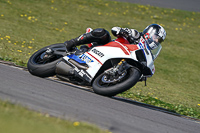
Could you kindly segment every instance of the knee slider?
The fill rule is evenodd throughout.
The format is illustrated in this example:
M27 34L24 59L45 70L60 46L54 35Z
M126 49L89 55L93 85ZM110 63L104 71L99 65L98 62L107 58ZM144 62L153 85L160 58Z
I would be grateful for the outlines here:
M94 39L95 37L98 41L96 42L104 44L109 42L111 39L110 35L108 31L102 28L97 28L99 29L94 29L91 33L93 37L94 35Z
M91 33L94 37L101 37L105 35L106 34L106 30L102 28L96 28L98 29L94 29Z

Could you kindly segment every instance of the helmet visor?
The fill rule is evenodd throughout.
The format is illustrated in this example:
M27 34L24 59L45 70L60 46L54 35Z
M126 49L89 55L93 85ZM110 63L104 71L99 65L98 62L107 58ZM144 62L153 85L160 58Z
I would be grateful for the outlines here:
M147 42L151 50L152 50L158 47L163 41L163 39L159 36L154 34L152 35L151 35L147 38L146 39Z

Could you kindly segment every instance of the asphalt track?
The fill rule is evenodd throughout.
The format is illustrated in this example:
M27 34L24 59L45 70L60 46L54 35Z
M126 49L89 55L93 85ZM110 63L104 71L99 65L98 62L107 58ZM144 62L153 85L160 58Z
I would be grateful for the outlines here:
M200 12L200 0L114 0L116 1L127 2L140 4L144 5L148 5L160 7L167 8L171 8L183 10L189 11Z
M74 120L84 121L95 124L104 129L108 129L114 133L182 133L199 133L200 129L200 122L180 117L161 111L146 107L142 105L132 102L125 100L114 98L103 97L86 90L55 82L50 80L37 77L33 76L26 71L18 69L18 68L2 64L0 64L0 99L6 100L26 106L27 108L49 114L53 116L60 117L67 119ZM156 4L161 3L160 5L153 5L156 6L164 7L162 3L166 1L165 7L168 8L168 6L172 1L176 7L170 6L170 7L179 9L178 4L175 4L178 1L167 0L148 0L148 2L153 2L157 1ZM195 6L192 8L189 6L187 10L184 3L187 0L181 0L182 5L181 9L184 10L200 11L196 7L200 5L198 0L190 0L190 3L190 4L196 2ZM143 2L146 0L126 0L130 2L136 1Z
M66 119L84 121L95 124L104 129L108 129L114 133L135 133L133 132L142 133L199 133L200 129L200 122L176 116L160 111L145 107L141 105L132 103L129 101L118 99L105 97L97 95L90 91L55 82L50 80L33 76L26 71L11 66L0 64L0 98L4 100L8 100L14 103L18 103L30 109L50 114L52 116L61 117Z

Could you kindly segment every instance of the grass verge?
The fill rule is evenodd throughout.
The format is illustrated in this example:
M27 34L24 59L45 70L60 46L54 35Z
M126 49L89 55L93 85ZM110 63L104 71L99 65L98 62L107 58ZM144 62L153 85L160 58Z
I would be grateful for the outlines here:
M33 133L60 133L64 133L68 132L73 133L109 133L109 131L104 131L93 125L82 122L77 121L71 122L73 121L68 121L58 118L48 116L50 115L31 111L24 108L18 105L14 105L8 102L4 102L0 100L0 132L3 133L26 133L24 132Z

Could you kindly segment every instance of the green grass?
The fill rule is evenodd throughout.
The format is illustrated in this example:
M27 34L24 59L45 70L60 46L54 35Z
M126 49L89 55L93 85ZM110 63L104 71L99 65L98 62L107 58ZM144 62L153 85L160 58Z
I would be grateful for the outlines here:
M175 106L182 106L196 110L198 115L200 110L200 59L199 48L200 26L200 13L171 9L160 8L151 6L144 6L135 4L125 3L103 0L86 0L82 1L78 0L28 0L10 0L9 2L6 0L0 0L0 59L11 61L19 65L25 66L30 56L37 50L47 45L63 42L72 38L74 38L85 32L86 27L97 28L102 27L110 31L113 26L118 26L132 28L142 31L146 26L152 23L157 23L162 25L166 29L167 35L161 53L155 63L156 68L156 72L153 77L148 79L147 86L146 88L143 83L139 83L126 93L119 96L121 96L143 101L142 97L136 99L127 95L130 94L134 95L141 94L147 97L157 98L165 103L169 103Z
M45 113L33 112L22 107L18 105L14 105L7 102L4 102L0 101L0 132L3 133L27 133L25 132L32 133L109 133L109 131L104 131L95 126L90 124L90 125L84 122L74 121L68 121L58 118L52 117Z

